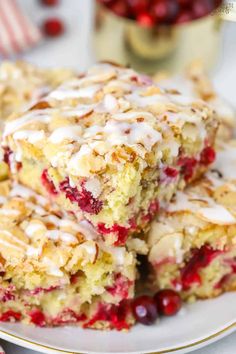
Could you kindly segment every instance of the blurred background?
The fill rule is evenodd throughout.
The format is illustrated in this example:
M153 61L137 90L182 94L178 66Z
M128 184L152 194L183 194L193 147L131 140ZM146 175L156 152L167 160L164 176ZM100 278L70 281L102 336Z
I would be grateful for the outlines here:
M28 31L35 34L35 41L17 51L10 47L5 35L3 26L6 22L0 12L0 43L5 43L8 51L4 54L0 45L1 58L24 59L41 66L62 66L71 67L81 71L99 59L115 60L125 64L129 64L142 71L153 73L158 70L169 70L173 72L181 70L186 63L192 59L200 57L210 72L219 91L233 104L236 78L236 17L235 13L236 1L232 0L225 2L218 0L74 0L13 0L18 9L25 16L29 26ZM1 0L0 7L4 3L12 0Z

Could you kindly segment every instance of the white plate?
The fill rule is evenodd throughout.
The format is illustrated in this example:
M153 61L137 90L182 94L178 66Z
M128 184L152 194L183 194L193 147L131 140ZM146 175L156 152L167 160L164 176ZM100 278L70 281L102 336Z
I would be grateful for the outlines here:
M156 325L148 326L137 325L130 332L116 332L114 331L106 332L90 330L85 330L75 327L53 328L37 328L20 324L1 323L0 327L0 338L7 340L16 344L48 354L65 353L74 354L83 353L96 354L100 353L119 354L130 353L134 354L155 353L185 353L204 346L213 342L234 331L236 327L236 293L231 293L212 300L200 301L192 305L185 305L178 315L170 318L162 319Z

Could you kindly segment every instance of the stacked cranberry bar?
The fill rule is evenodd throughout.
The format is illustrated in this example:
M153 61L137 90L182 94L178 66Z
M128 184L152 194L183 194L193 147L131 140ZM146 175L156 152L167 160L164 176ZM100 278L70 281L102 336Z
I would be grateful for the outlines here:
M25 62L9 62L5 61L0 66L0 120L5 119L12 113L25 110L31 106L33 102L35 102L51 90L59 85L66 80L75 76L74 72L68 69L59 68L53 69L42 69Z
M199 98L203 100L212 106L216 113L217 118L220 123L220 126L218 130L218 140L223 140L225 141L233 137L233 134L236 127L235 112L229 103L222 97L217 93L212 82L207 75L201 62L197 61L193 61L186 69L185 72L180 75L171 76L163 72L159 73L155 75L154 80L162 87L171 92L175 91L180 92L188 97Z
M169 201L176 191L204 172L215 158L213 144L218 123L213 110L203 100L186 97L177 92L169 92L155 84L151 79L132 70L105 63L91 68L84 76L67 82L50 93L23 114L13 115L5 126L3 141L4 159L9 162L12 175L16 180L48 198L52 203L56 203L65 210L74 214L78 220L82 218L89 222L108 244L118 246L124 245L129 235L147 230L154 215Z
M14 112L22 112L28 108L36 101L45 95L51 90L59 85L66 80L75 76L75 73L70 70L61 68L55 69L42 69L25 62L9 62L5 61L0 66L0 135L6 118ZM2 151L0 151L0 181L6 178L8 174L8 168L6 162L4 164Z
M134 284L136 273L136 260L134 252L129 252L123 247L110 247L100 240L90 224L86 220L76 221L72 216L67 215L51 204L43 197L23 186L9 181L0 182L0 321L21 321L39 326L57 326L69 324L77 324L85 327L106 329L128 329L133 322L130 310L129 301L134 295Z
M149 248L149 260L152 266L151 284L156 289L172 288L179 292L183 298L191 301L197 298L210 298L218 295L225 291L236 290L236 171L236 141L232 141L225 145L221 146L216 162L211 171L198 181L194 183L184 191L177 192L174 199L166 209L160 213L156 220L152 225L148 240Z

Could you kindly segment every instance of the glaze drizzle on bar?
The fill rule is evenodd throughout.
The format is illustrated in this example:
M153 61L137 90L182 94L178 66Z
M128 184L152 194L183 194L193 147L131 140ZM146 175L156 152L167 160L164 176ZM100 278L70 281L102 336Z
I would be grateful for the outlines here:
M24 114L13 117L7 122L4 133L3 145L11 154L11 170L17 180L42 194L49 195L54 201L73 213L79 218L84 217L106 238L109 244L123 245L129 235L146 229L153 216L153 204L157 210L159 205L169 201L174 192L203 172L214 159L214 153L211 149L213 144L217 125L212 109L202 101L167 92L156 85L150 78L127 69L108 64L100 64L90 69L83 77L69 81L50 93ZM19 172L15 165L20 163ZM211 158L205 158L206 153Z

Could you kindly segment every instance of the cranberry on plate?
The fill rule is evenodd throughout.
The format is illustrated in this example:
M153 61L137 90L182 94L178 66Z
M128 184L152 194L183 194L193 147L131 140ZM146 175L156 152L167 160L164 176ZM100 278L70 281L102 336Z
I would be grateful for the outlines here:
M158 314L156 304L153 298L149 296L145 295L141 295L143 296L138 297L133 301L132 306L133 315L137 321L145 325L150 325L154 323L158 316Z
M158 312L160 315L169 316L175 315L180 309L182 305L182 301L179 294L175 291L171 289L163 289L156 293L154 297Z

